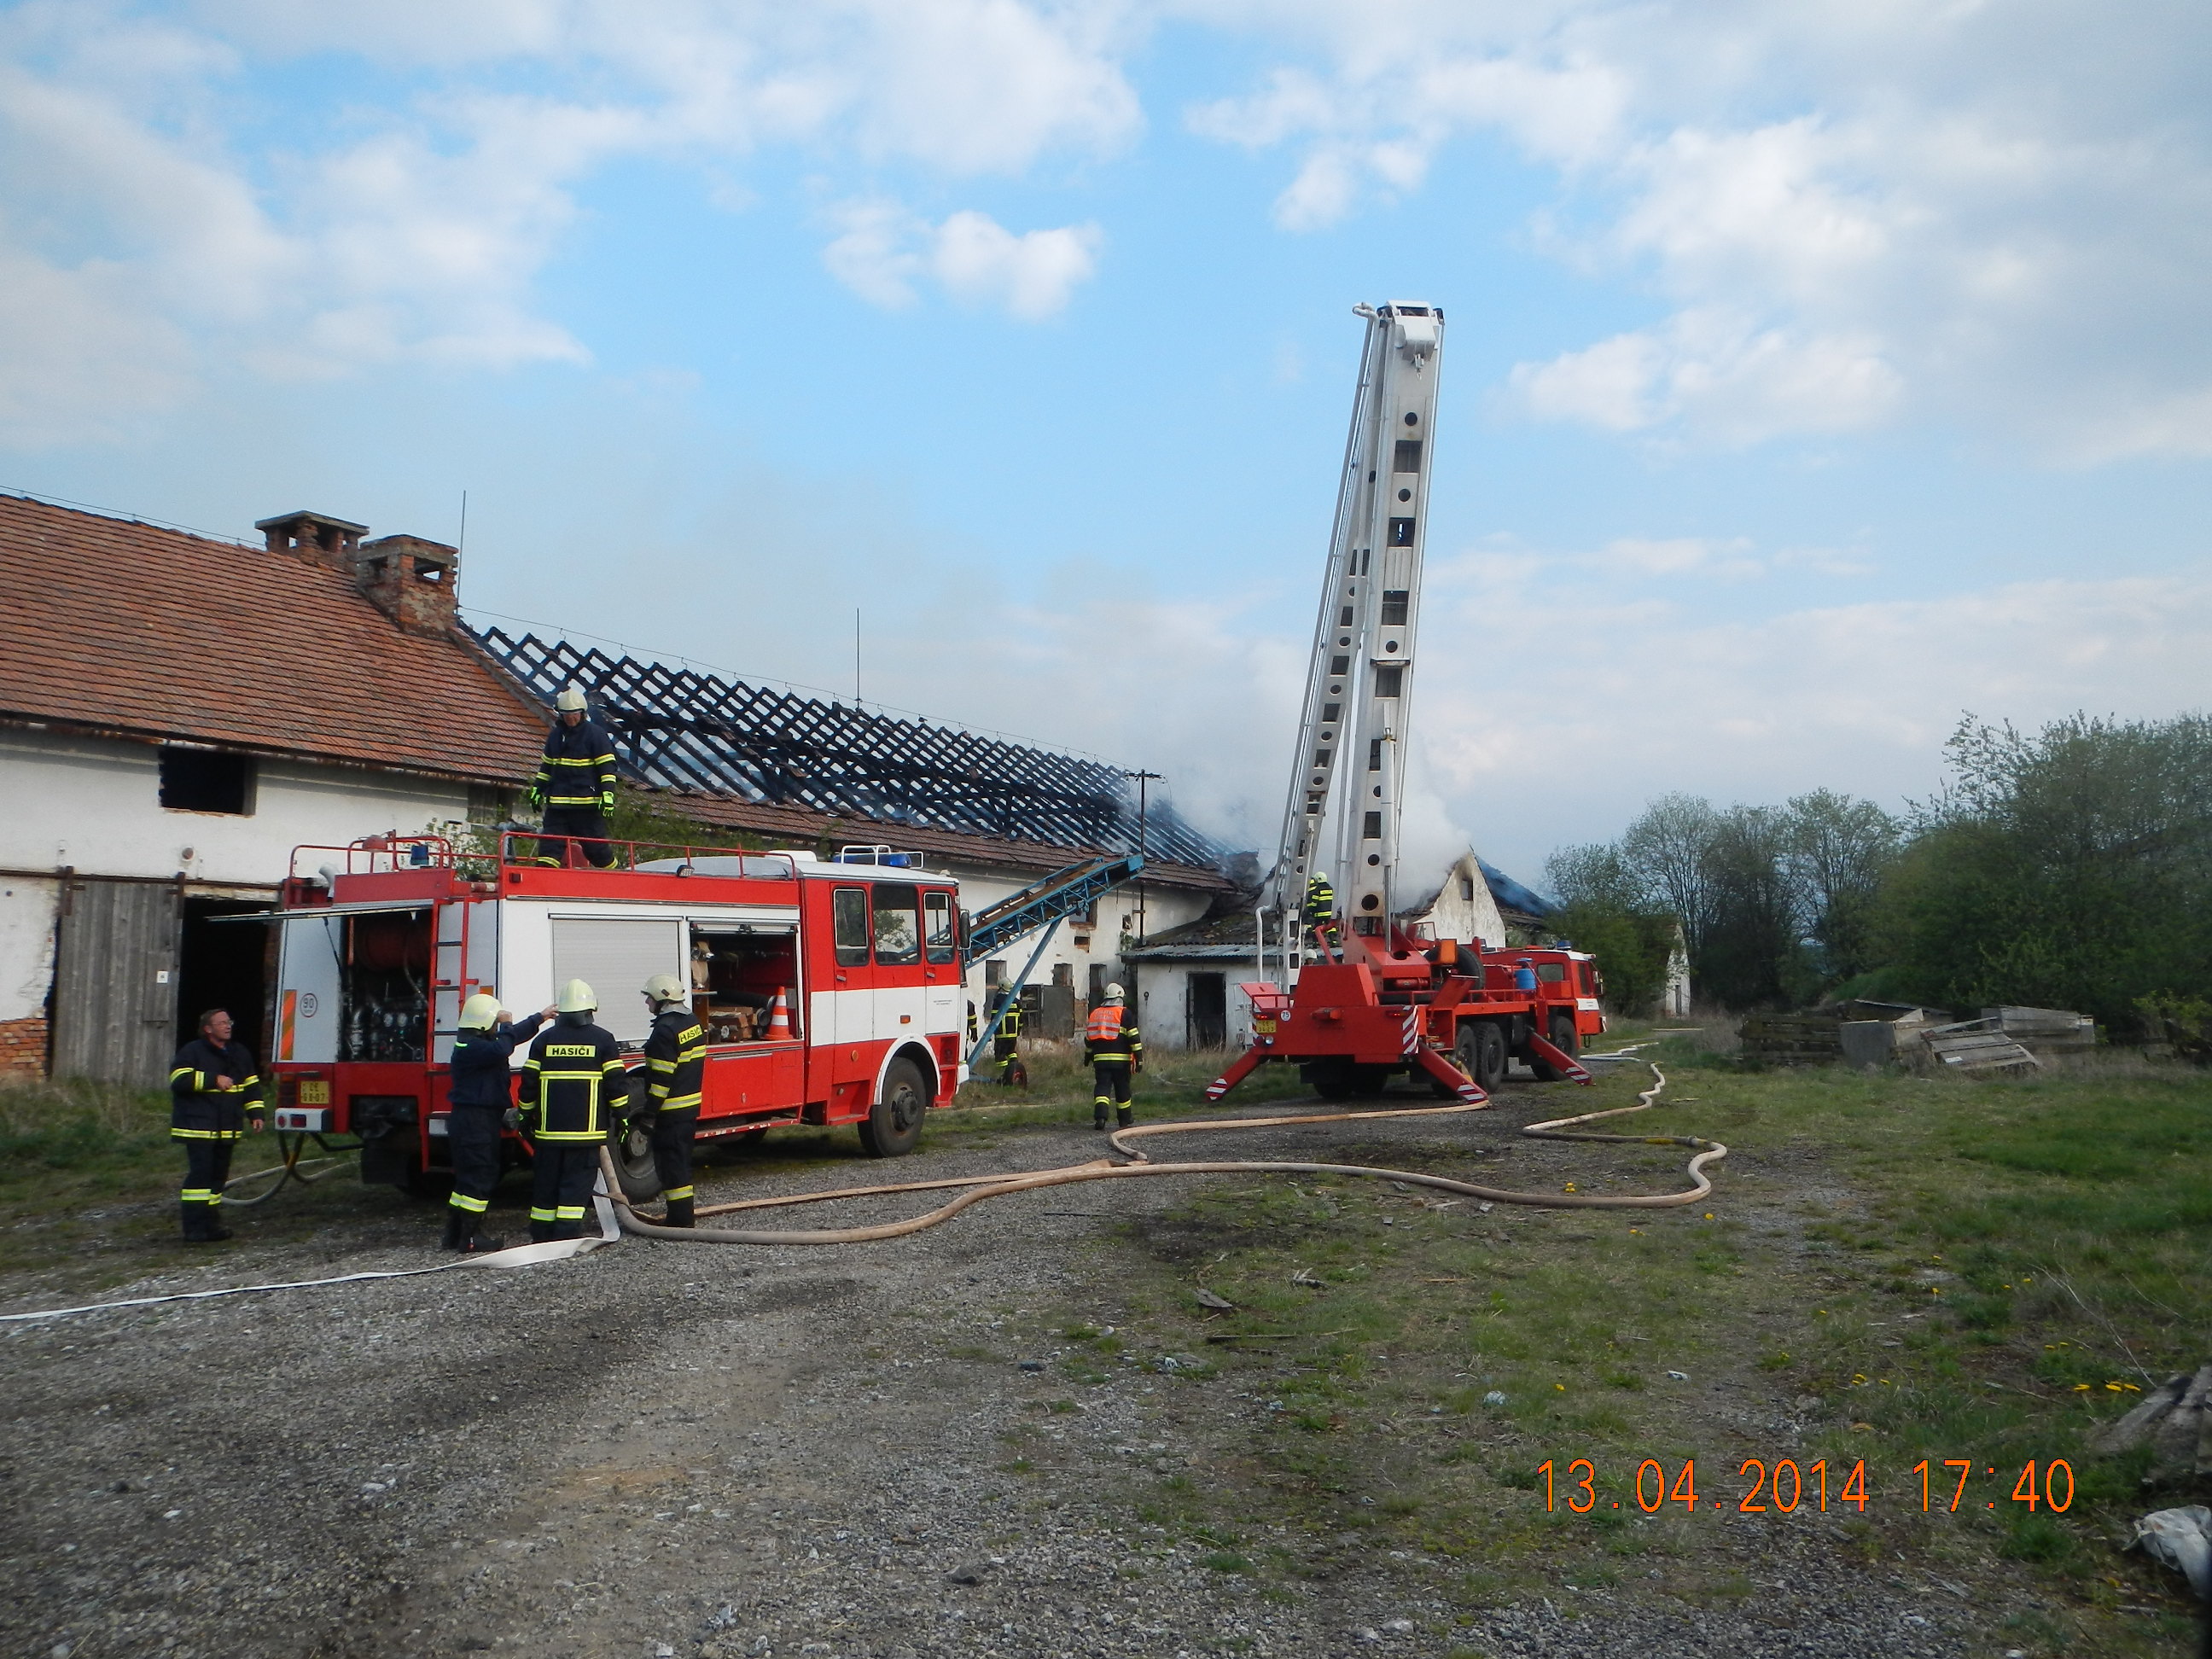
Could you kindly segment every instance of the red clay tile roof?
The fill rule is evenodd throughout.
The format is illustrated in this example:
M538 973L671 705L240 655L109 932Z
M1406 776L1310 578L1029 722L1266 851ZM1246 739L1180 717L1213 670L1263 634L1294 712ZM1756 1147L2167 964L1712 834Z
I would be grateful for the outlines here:
M0 719L48 722L151 739L178 738L252 750L507 784L526 781L537 766L546 720L465 642L406 635L356 590L349 574L319 562L15 497L0 496L0 593L5 593L9 647L0 657Z

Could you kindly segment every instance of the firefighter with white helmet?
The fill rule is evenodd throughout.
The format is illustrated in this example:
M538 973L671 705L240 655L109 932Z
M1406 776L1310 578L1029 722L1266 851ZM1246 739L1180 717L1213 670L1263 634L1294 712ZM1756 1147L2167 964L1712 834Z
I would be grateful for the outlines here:
M556 1012L551 1006L514 1023L491 992L477 992L464 1002L451 1059L447 1144L454 1175L441 1248L466 1253L498 1250L503 1241L481 1233L484 1214L501 1172L500 1142L504 1115L513 1109L512 1053Z
M693 1139L702 1100L707 1042L684 985L674 975L661 973L649 976L641 990L653 1014L653 1024L643 1046L645 1065L631 1075L630 1121L648 1133L666 1211L665 1225L683 1228L694 1226Z
M617 1039L594 1022L599 999L588 983L574 978L562 985L555 1005L555 1023L538 1034L523 1069L518 1093L535 1156L531 1233L533 1243L580 1237L602 1148L623 1097L623 1063Z
M615 806L617 775L612 741L604 728L591 718L584 693L572 683L556 697L556 720L546 737L540 765L529 789L528 804L544 810L538 852L542 861L563 863L572 839L592 866L605 867L615 860L607 842L608 822Z
M1094 1068L1094 1130L1105 1130L1109 1106L1116 1109L1119 1127L1128 1127L1133 1121L1131 1081L1143 1050L1138 1029L1129 1017L1124 988L1115 982L1107 986L1102 1001L1091 1012L1085 1030L1085 1056Z

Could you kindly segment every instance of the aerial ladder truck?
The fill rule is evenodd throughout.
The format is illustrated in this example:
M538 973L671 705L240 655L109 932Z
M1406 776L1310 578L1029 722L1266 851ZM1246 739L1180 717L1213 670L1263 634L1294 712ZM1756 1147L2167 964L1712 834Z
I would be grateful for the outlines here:
M1479 1102L1518 1057L1542 1080L1589 1079L1573 1057L1583 1033L1603 1030L1595 965L1587 954L1565 950L1486 950L1483 942L1416 937L1399 920L1399 842L1414 673L1423 551L1444 319L1432 305L1400 302L1358 308L1366 333L1279 848L1258 917L1262 973L1267 959L1267 919L1274 916L1282 953L1283 984L1264 980L1241 986L1253 1005L1255 1042L1206 1091L1216 1101L1264 1062L1295 1062L1325 1098L1374 1092L1401 1072L1426 1078L1437 1093Z

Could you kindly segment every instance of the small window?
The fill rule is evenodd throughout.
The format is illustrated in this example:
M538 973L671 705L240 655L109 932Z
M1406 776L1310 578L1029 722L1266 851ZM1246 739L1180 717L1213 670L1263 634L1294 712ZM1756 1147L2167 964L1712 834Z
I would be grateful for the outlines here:
M864 965L868 962L870 945L867 893L863 888L836 888L833 896L835 959L840 966Z
M1362 837L1365 840L1378 840L1382 836L1382 814L1379 811L1364 813Z
M1374 695L1379 698L1396 698L1401 695L1404 668L1402 664L1385 664L1376 665Z
M1462 876L1459 882L1461 900L1470 903L1474 899L1474 896L1473 878L1467 876Z
M1389 521L1389 545L1410 548L1414 543L1415 519L1409 517L1392 517Z
M878 964L902 965L919 962L921 956L918 890L914 887L903 884L879 884L874 891L873 930L875 958Z
M1585 996L1596 995L1592 965L1586 963L1577 963L1577 974L1578 985L1581 994Z
M236 815L251 815L253 775L252 759L247 756L185 748L162 747L158 752L160 804L164 809Z
M1410 590L1385 590L1382 595L1380 624L1384 627L1406 625L1408 619Z
M1536 963L1536 973L1540 982L1554 983L1562 981L1565 977L1564 963L1547 961Z
M1396 473L1417 473L1420 471L1423 444L1419 439L1400 439L1395 441L1393 471Z
M957 939L951 893L942 891L930 891L924 894L925 938L927 961L933 964L949 963L956 960Z

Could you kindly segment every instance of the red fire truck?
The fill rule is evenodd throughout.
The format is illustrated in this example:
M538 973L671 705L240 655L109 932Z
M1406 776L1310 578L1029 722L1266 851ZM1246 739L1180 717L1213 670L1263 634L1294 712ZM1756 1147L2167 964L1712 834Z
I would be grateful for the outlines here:
M1255 1043L1207 1092L1217 1100L1261 1064L1275 1060L1300 1065L1310 1085L1326 1099L1341 1099L1376 1092L1398 1071L1427 1073L1438 1094L1456 1092L1462 1083L1433 1063L1438 1051L1450 1055L1468 1079L1486 1093L1504 1080L1509 1059L1521 1060L1540 1082L1577 1077L1582 1038L1604 1031L1600 982L1592 957L1572 950L1533 949L1487 952L1449 940L1439 945L1401 937L1394 952L1363 950L1356 937L1344 957L1305 963L1292 994L1267 982L1242 985L1254 1008ZM1516 987L1519 964L1527 962L1537 982L1534 990Z
M709 1042L699 1137L757 1135L778 1124L854 1124L869 1154L890 1158L914 1149L927 1109L949 1104L963 1077L963 922L957 879L886 848L848 848L832 860L805 852L709 850L616 843L614 868L556 867L536 860L535 837L506 836L497 855L469 856L436 836L380 836L339 848L299 848L275 918L280 929L276 1036L272 1046L280 1128L303 1133L351 1133L362 1142L362 1177L422 1188L443 1176L451 1050L463 1000L481 990L521 1014L548 1005L568 979L586 981L599 996L599 1022L629 1049L641 1046L651 1020L641 988L649 975L668 972L687 984ZM657 1190L649 1148L640 1133L620 1142L617 1161L633 1198Z
M1270 897L1255 927L1272 910L1284 939L1283 982L1245 984L1255 1012L1255 1043L1207 1091L1218 1100L1261 1063L1286 1060L1300 1064L1315 1089L1331 1099L1373 1091L1401 1070L1425 1076L1438 1091L1478 1100L1503 1077L1509 1056L1524 1059L1540 1079L1589 1079L1575 1058L1581 1036L1604 1030L1594 962L1568 949L1485 951L1478 943L1418 937L1401 916L1397 881L1425 539L1443 334L1443 313L1430 304L1358 307L1368 326ZM1533 969L1534 984L1516 983L1522 959Z

